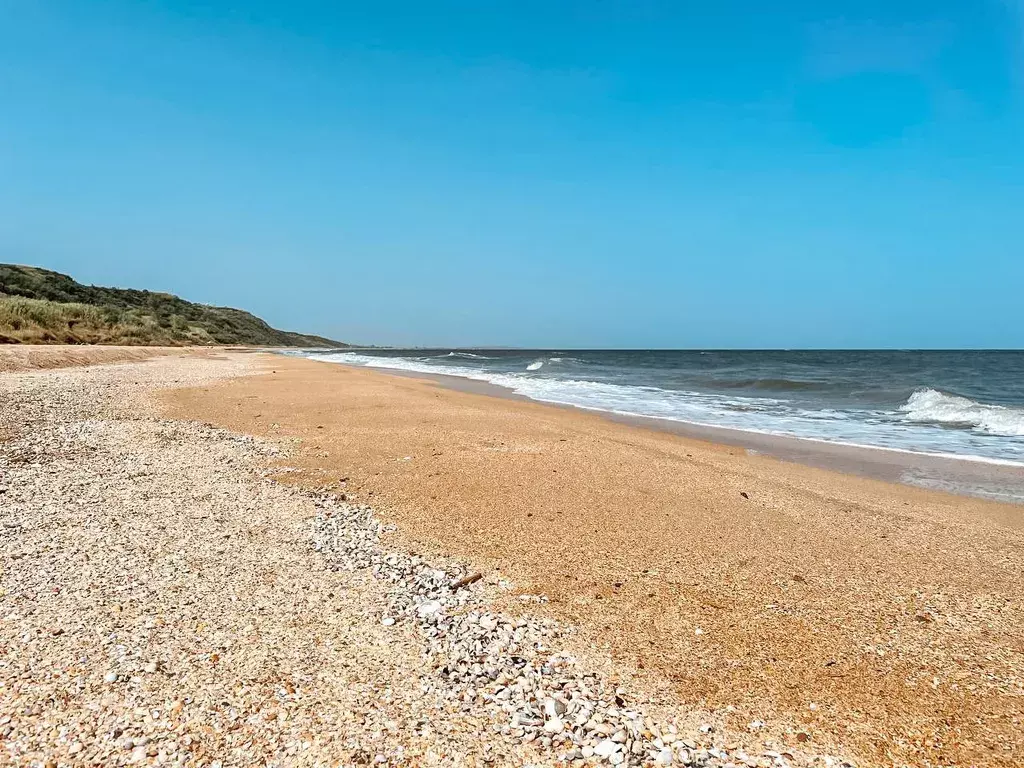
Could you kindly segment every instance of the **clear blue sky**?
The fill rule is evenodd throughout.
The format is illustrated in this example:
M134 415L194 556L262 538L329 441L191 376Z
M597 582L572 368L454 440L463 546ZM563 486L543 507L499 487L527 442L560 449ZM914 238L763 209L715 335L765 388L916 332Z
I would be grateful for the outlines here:
M245 307L281 327L373 343L456 345L739 347L1024 347L1024 0L709 2L630 0L288 2L0 0L0 259L55 268L87 282L170 291L192 300Z

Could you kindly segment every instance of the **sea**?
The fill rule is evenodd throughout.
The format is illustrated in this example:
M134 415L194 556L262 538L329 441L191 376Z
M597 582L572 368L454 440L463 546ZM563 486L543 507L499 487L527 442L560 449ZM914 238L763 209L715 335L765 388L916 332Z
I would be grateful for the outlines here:
M463 377L493 384L534 400L629 416L649 417L688 424L936 456L1024 468L1024 351L759 351L435 349L362 349L355 351L305 351L301 354L322 360L367 367Z

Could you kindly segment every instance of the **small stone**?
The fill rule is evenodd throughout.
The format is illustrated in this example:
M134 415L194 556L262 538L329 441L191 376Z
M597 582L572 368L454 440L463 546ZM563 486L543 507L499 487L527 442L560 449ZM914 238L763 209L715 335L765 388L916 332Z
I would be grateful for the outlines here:
M671 765L674 761L674 756L672 750L666 747L659 751L655 761L660 765Z
M381 620L381 624L385 626L392 626L397 622L394 618L390 616L386 616Z
M594 755L603 758L607 758L613 754L617 753L620 749L620 745L610 739L604 739L594 747Z
M430 616L438 613L441 611L442 607L441 603L435 600L429 601L422 604L416 609L419 616L424 617Z
M555 734L563 732L564 727L564 722L558 717L552 717L544 723L544 730L549 733Z
M543 705L545 713L551 718L557 717L563 715L566 711L566 706L564 702L553 698L549 698L545 700Z
M158 668L157 662L150 662L144 666L144 671L151 674L156 672Z
M118 676L115 672L111 671L104 675L104 681L108 683L112 683L117 682Z
M83 745L79 742L75 742L70 745L69 750L69 754L73 755L78 753L83 750Z

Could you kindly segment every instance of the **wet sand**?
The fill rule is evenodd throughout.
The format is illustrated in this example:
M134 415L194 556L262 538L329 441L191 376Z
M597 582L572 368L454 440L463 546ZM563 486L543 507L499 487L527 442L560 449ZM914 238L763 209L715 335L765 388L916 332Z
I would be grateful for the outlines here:
M544 610L580 626L588 639L683 704L725 712L734 728L762 719L795 739L859 754L862 764L1020 765L1024 760L1024 615L1019 598L1024 582L1024 522L1021 508L804 466L730 446L615 422L595 414L440 387L438 383L299 359L266 356L267 374L168 394L170 414L204 420L236 430L298 441L282 481L338 489L373 506L426 549L465 556L551 598Z
M753 452L814 467L881 480L1010 503L1024 506L1024 468L1017 465L831 442L695 424L665 419L587 410L568 405L546 404L555 407L597 414L609 420L653 429L703 441L738 447ZM388 374L433 381L455 390L513 399L525 402L536 402L502 386L463 377L387 369ZM1024 521L1024 508L1018 513Z

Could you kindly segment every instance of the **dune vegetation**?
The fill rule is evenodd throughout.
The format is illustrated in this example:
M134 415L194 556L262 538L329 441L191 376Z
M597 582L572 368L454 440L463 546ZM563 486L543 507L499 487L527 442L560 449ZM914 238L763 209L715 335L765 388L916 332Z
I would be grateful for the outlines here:
M256 316L241 310L193 303L167 293L82 285L66 275L34 267L0 264L0 343L153 345L170 346L195 345L228 345L338 347L347 345L323 337L276 330Z

